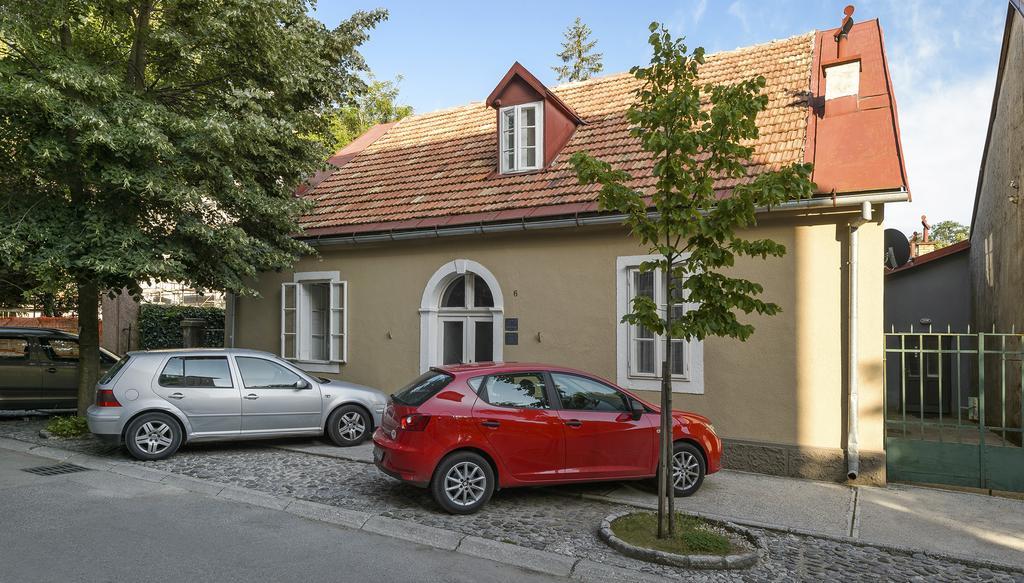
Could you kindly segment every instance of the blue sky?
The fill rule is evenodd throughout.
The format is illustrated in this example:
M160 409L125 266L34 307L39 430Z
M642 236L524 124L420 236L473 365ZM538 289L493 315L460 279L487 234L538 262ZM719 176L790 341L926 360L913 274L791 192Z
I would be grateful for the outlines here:
M556 85L551 66L555 65L564 29L579 15L590 26L604 56L605 72L620 72L648 60L647 26L652 20L664 23L675 33L685 35L690 46L702 45L709 51L725 50L839 25L846 2L795 0L706 0L602 2L522 0L512 3L367 0L358 2L321 0L315 15L332 27L356 10L384 7L391 17L374 31L362 51L376 77L387 80L402 75L400 100L423 112L484 99L516 59L547 84ZM880 18L896 95L913 203L888 206L886 224L908 232L919 229L919 216L926 213L933 223L947 218L969 223L979 164L993 92L995 74L1007 4L998 0L929 1L921 0L863 0L856 3L855 21Z

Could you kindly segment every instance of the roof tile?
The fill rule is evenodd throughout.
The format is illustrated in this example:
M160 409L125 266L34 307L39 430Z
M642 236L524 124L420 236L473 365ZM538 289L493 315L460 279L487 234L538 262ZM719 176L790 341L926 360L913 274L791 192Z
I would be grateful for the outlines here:
M384 228L384 224L429 219L422 224L437 224L446 217L490 213L493 217L522 216L530 209L558 205L568 208L593 208L600 187L580 185L568 161L572 154L583 149L634 175L633 188L643 189L653 187L652 159L629 134L625 113L633 102L638 81L626 72L585 81L565 84L550 90L585 120L549 168L539 172L511 175L497 174L497 142L494 110L479 102L405 118L302 196L314 201L314 208L299 220L304 230L351 232ZM702 82L733 83L762 74L767 80L768 107L758 116L759 137L752 142L755 149L744 180L718 180L714 187L723 192L758 174L804 160L814 32L779 41L708 55L701 71Z

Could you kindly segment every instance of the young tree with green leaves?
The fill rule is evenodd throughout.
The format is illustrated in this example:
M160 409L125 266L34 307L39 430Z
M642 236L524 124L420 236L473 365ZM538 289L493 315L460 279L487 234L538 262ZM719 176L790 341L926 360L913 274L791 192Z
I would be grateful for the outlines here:
M935 242L937 248L942 248L968 239L970 235L970 228L956 221L950 220L946 220L938 223L932 227L930 234L931 240Z
M577 17L572 25L566 30L561 52L556 55L564 64L552 68L557 74L558 81L579 81L586 80L603 70L602 53L592 53L597 44L596 40L589 40L592 30Z
M337 108L330 116L331 132L335 139L334 146L336 152L377 124L397 121L412 114L414 109L410 106L398 104L399 86L402 79L401 74L393 81L378 81L370 72L367 76L367 90L355 99L353 104Z
M700 81L700 67L704 62L704 48L689 52L682 39L673 39L664 27L652 22L649 40L653 54L649 66L630 69L640 83L634 105L626 112L632 134L652 158L655 184L649 191L632 188L633 176L581 151L570 158L582 184L599 184L601 209L626 214L625 225L660 258L642 264L641 271L659 270L670 277L663 277L667 305L663 313L651 298L642 295L632 299L632 311L622 321L640 325L662 336L665 347L661 373L661 424L658 537L674 535L674 510L672 420L671 339L703 340L714 335L745 340L755 331L752 325L740 322L736 313L773 315L781 311L778 305L760 299L762 285L728 274L737 257L781 257L785 246L769 239L747 239L739 231L755 226L757 210L814 193L809 164L796 164L748 178L745 164L755 152L752 145L758 134L756 117L768 105L763 76L727 86ZM723 199L716 196L716 180L742 179Z
M293 238L304 204L292 194L297 184L323 167L333 140L327 113L339 104L348 104L366 88L360 76L368 69L357 49L367 38L368 31L387 17L385 11L358 12L331 31L310 15L312 0L0 0L0 269L27 275L43 291L73 282L77 289L80 328L79 411L91 403L98 372L98 302L101 293L126 288L138 294L140 281L173 279L198 288L253 293L250 282L261 271L285 267L310 248Z

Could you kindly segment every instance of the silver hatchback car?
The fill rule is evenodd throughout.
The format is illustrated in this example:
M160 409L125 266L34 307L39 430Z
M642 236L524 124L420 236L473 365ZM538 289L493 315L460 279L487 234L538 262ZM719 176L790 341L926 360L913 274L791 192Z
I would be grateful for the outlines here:
M187 349L133 352L124 357L101 378L97 386L96 401L87 411L89 430L99 438L124 445L131 455L140 460L160 460L172 455L183 443L216 440L247 439L326 434L338 446L353 446L368 438L380 423L386 402L385 394L369 387L312 376L270 353L240 349Z

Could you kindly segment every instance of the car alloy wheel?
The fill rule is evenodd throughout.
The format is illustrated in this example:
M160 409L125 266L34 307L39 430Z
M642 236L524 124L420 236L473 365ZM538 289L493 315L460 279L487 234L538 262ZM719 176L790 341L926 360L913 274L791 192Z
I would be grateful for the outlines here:
M693 453L683 450L674 452L672 463L674 483L675 490L688 490L694 487L698 482L700 478L700 461Z
M350 441L357 441L363 436L366 430L366 426L362 415L356 411L351 411L344 414L340 419L339 432L341 436Z
M477 503L484 497L486 490L486 477L482 468L473 462L463 461L452 466L444 477L444 491L449 500L456 505L463 507L468 507Z
M325 432L327 436L335 445L343 447L355 446L364 441L373 430L373 420L363 407L353 404L347 404L339 407L332 412L325 423Z
M173 429L167 424L159 420L153 420L145 423L140 426L135 433L134 437L135 443L142 451L152 455L158 455L164 453L173 443Z
M182 444L184 440L183 429L174 418L164 412L149 412L141 415L131 421L124 431L123 442L130 454L137 459L144 461L152 461L164 459L174 454Z

